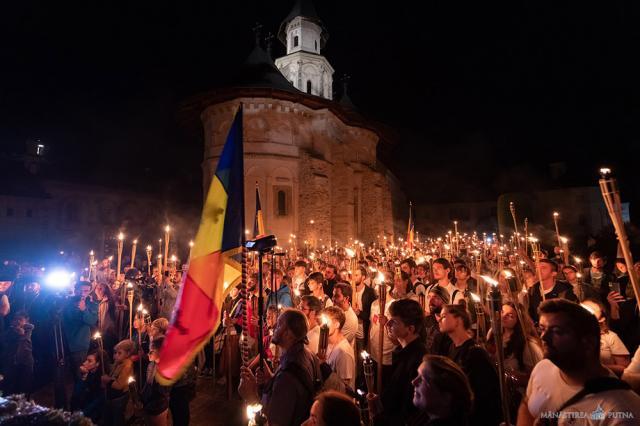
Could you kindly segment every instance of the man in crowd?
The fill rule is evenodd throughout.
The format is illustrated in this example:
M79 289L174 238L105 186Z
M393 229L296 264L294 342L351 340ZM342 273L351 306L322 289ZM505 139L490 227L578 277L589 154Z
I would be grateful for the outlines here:
M600 295L602 300L606 300L609 290L609 284L614 277L605 270L606 262L605 258L599 251L593 251L589 257L590 267L584 270L583 282L590 284Z
M379 424L406 424L418 412L412 402L414 391L411 381L415 378L418 367L421 363L426 351L424 344L425 331L424 326L424 314L419 303L410 299L401 299L393 302L389 309L390 316L385 326L390 338L399 344L392 354L392 370L390 378L384 385L382 394L379 399L379 406L377 397L369 396L370 406L374 406L374 423Z
M360 353L368 346L368 337L370 321L371 306L376 297L375 291L364 283L367 276L365 267L361 266L354 271L354 281L356 289L353 302L352 307L358 319L358 326L356 334L356 353Z
M579 302L581 302L587 299L599 299L599 295L591 285L583 282L581 278L578 277L578 273L576 267L572 265L563 265L562 271L565 279L572 287L572 290Z
M325 280L323 284L325 294L329 295L333 295L333 291L335 286L337 282L337 267L334 265L328 264L323 273Z
M539 259L539 276L541 280L537 282L528 290L529 302L529 313L534 322L537 322L538 316L537 310L542 301L548 299L561 298L577 302L577 298L573 292L571 285L564 281L560 281L556 279L558 271L558 265L550 259Z
M440 331L447 334L452 342L448 357L458 364L468 377L475 396L475 402L470 424L475 425L498 425L501 419L500 392L498 376L495 370L493 362L486 350L477 345L470 336L470 330L471 326L470 317L464 305L445 305L440 315Z
M91 342L91 328L96 326L98 318L97 305L88 298L91 291L91 283L87 281L78 281L74 288L74 295L68 301L63 311L63 328L64 334L69 351L69 358L74 377L79 378L80 371L79 368L85 359Z
M325 309L323 313L329 320L329 329L328 346L326 355L326 359L320 359L329 365L331 369L343 383L346 388L355 389L355 354L352 346L344 336L341 330L345 323L345 315L343 310L337 307L333 306Z
M352 294L352 287L346 283L340 282L335 285L333 292L333 304L344 311L345 315L345 323L342 329L342 332L349 342L352 343L356 335L358 328L358 319L356 314L351 306Z
M308 339L307 347L312 353L317 354L318 350L320 328L318 322L320 314L323 308L321 302L313 296L309 295L302 296L300 305L300 309L307 318L308 324L307 341Z
M293 302L291 296L291 291L289 285L291 281L289 277L284 275L281 270L276 270L274 275L275 277L275 282L277 290L269 294L266 304L265 309L268 309L269 306L273 306L277 308L278 306L285 307L293 307Z
M305 348L304 342L307 332L307 320L302 312L292 309L285 309L279 316L273 336L272 342L281 348L280 366L274 375L266 365L258 369L258 379L248 367L242 367L241 376L241 382L238 390L243 399L249 403L256 403L262 401L263 409L271 426L278 426L299 425L307 419L317 388L317 384L320 379L319 364L316 356ZM258 394L258 383L264 384L262 394Z
M572 424L572 413L587 413L590 417L583 424L628 424L620 419L609 417L606 413L630 413L633 417L633 425L640 417L640 397L629 389L628 385L615 377L613 373L600 363L600 327L595 316L578 304L562 299L552 299L544 302L539 306L541 335L545 359L539 362L532 371L525 396L520 406L518 416L518 426L533 425L536 419L559 416L559 424ZM597 413L598 417L593 417L592 413Z
M438 285L446 289L452 300L448 303L456 304L463 300L464 300L464 293L456 288L454 284L451 283L452 273L452 268L450 263L447 259L439 258L433 262L432 270L435 283L432 284L432 286Z

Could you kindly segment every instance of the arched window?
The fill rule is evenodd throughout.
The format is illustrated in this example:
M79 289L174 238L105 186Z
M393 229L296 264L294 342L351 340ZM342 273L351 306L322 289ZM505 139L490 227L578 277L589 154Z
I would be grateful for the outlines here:
M315 45L315 49L317 53L318 50L318 45L317 40L314 41Z
M277 215L280 216L286 216L287 214L286 192L283 190L279 190L277 193Z
M312 84L310 80L308 80L307 83L306 92L309 94L311 94L312 86Z
M299 38L298 36L294 36L294 42L293 40L294 47L297 47L299 44Z

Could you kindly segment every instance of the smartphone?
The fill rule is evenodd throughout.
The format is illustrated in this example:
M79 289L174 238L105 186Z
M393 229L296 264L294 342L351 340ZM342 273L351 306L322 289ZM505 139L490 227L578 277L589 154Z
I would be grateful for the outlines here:
M613 291L617 292L617 293L621 294L620 283L618 282L610 282L610 290Z

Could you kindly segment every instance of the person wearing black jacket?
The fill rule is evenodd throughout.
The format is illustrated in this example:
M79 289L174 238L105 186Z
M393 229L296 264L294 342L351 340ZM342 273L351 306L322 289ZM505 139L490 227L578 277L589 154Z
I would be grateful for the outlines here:
M446 305L440 316L440 331L448 334L452 341L448 357L458 364L467 376L475 397L474 407L470 419L470 424L493 426L499 424L501 420L501 399L499 379L489 354L481 347L475 344L469 333L471 325L470 317L464 305Z
M558 269L558 265L550 259L540 259L539 264L539 275L542 281L542 287L544 294L544 300L541 291L541 285L540 281L536 282L528 291L529 299L529 313L534 322L538 323L538 306L545 300L557 298L563 298L575 302L579 301L573 291L572 285L564 281L556 280Z
M81 410L85 416L91 419L95 424L99 424L104 406L105 400L105 393L101 385L101 370L102 372L101 360L105 360L105 364L104 368L105 372L109 372L110 368L108 361L109 357L106 351L99 351L89 353L80 368L80 377L75 383L71 400L71 410Z
M164 336L160 336L153 339L150 345L149 358L150 362L148 366L146 380L142 389L141 400L145 417L145 424L151 424L166 425L169 405L169 401L170 387L162 386L155 377L157 364L160 360L158 355L164 341Z
M367 347L369 331L371 306L373 301L377 299L375 291L370 287L366 285L365 280L367 276L366 270L362 265L354 271L354 281L356 288L353 298L352 306L358 318L358 330L356 334L356 342L358 354Z
M424 341L425 335L423 310L419 303L410 299L400 299L392 303L389 308L390 317L385 325L390 338L399 344L392 354L392 371L389 381L383 384L383 393L379 396L371 393L367 395L369 406L374 418L374 425L399 425L406 424L419 415L419 410L412 404L414 392L412 382L426 352Z

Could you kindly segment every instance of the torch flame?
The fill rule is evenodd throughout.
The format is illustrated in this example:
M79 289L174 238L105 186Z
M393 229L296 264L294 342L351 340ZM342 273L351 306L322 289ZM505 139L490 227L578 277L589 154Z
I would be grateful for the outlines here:
M124 241L124 235L121 231L118 235L118 240L122 241L123 239Z
M355 255L355 251L350 248L345 248L345 251L347 255L349 258L353 258Z
M93 336L93 339L100 339L102 337L100 332L96 331Z
M480 277L488 283L495 287L496 286L498 285L498 281L488 276L484 275L480 275Z
M147 245L146 249L149 253L150 252L152 251L152 247L151 245Z
M364 349L361 353L361 358L362 356L363 360L366 360L370 358L370 354L365 350Z
M250 420L254 419L256 414L260 412L262 409L262 405L260 404L251 404L253 405L248 405L246 408L246 412L247 416Z
M137 311L143 311L144 308L142 303L140 303L137 308Z
M169 225L166 225L164 229L166 233L169 233L171 228L170 227Z
M471 297L474 302L480 302L481 300L481 299L477 294L470 292Z
M323 314L321 316L321 320L323 325L327 325L328 327L329 321L329 320L327 316Z
M603 178L612 173L610 168L602 167L604 168L600 168L600 174L601 174Z
M132 384L130 383L135 382L135 380L133 376L129 376L128 380L128 384Z

